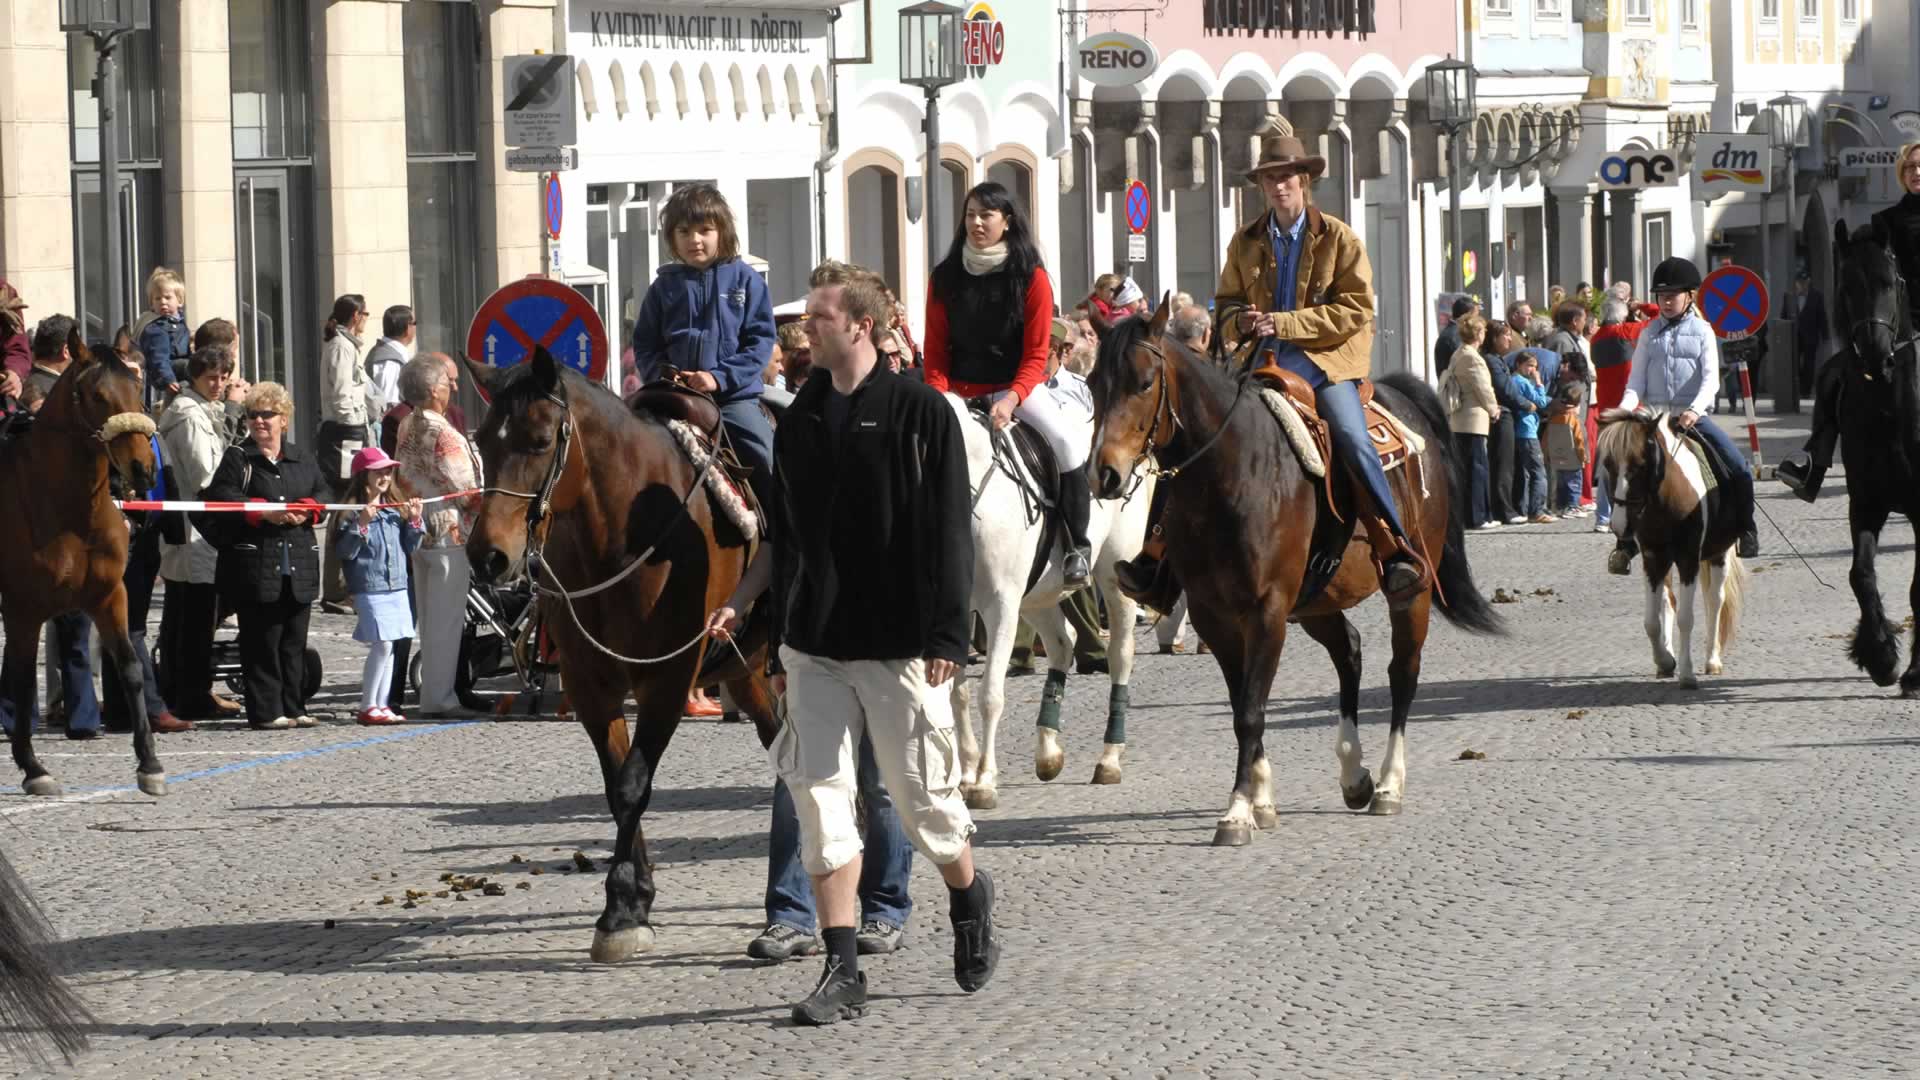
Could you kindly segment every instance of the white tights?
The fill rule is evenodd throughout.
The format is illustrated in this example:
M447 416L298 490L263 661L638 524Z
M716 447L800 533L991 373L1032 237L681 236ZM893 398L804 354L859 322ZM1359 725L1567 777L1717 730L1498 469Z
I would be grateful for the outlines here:
M1083 466L1090 456L1092 436L1092 418L1078 416L1079 410L1063 409L1046 385L1041 384L1015 409L1015 415L1023 422L1033 427L1052 448L1061 472L1070 472ZM996 401L1013 391L1004 390L990 396Z
M362 712L386 705L394 667L394 642L380 641L369 644L368 653L363 669L363 691L361 705Z

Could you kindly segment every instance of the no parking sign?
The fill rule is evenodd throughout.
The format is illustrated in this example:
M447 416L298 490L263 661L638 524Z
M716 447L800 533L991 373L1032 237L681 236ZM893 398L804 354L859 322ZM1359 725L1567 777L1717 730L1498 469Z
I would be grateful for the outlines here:
M546 348L560 363L596 381L603 381L608 359L608 343L603 324L588 298L569 286L548 279L530 278L508 284L489 297L481 306L469 329L466 355L494 367L512 367L531 358L536 346Z
M1744 267L1729 264L1713 271L1701 283L1698 301L1701 313L1713 328L1717 336L1723 339L1737 339L1749 336L1764 326L1770 307L1767 289L1756 273Z

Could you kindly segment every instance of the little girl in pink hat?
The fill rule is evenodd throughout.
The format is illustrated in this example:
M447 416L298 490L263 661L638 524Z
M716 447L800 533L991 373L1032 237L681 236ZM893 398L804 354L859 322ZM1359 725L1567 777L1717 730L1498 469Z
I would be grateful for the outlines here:
M404 719L385 705L394 659L394 642L414 637L414 621L408 598L408 559L422 538L421 501L402 497L396 482L397 463L377 446L360 449L351 460L351 481L345 501L364 504L360 511L346 513L336 522L333 546L342 565L358 620L353 637L370 648L363 670L363 692L358 722L364 726L394 725Z

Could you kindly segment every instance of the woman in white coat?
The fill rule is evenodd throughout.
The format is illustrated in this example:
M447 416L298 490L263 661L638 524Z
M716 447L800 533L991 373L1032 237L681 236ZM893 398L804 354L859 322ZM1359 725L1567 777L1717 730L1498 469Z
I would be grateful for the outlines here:
M1450 409L1449 422L1458 454L1469 464L1470 484L1470 528L1493 528L1499 523L1490 516L1489 503L1490 490L1487 441L1491 424L1499 419L1501 412L1492 383L1490 370L1479 350L1486 337L1486 322L1483 316L1468 314L1456 322L1461 346L1455 353L1443 378L1451 384L1443 396Z
M173 704L177 715L184 718L223 718L238 714L238 706L217 701L212 693L211 646L218 618L215 579L218 552L189 523L186 544L162 545L161 576L166 584L160 639L162 666L160 677L162 697ZM224 348L204 348L191 355L186 372L188 384L170 401L157 426L176 498L194 500L211 479L230 442L223 401L236 364L232 351Z

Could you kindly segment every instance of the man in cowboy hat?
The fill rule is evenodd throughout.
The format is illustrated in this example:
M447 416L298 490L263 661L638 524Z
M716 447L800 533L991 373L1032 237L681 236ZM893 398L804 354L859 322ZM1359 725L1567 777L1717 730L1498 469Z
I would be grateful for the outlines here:
M1319 415L1327 422L1334 449L1356 482L1359 511L1381 569L1382 591L1391 603L1405 602L1431 585L1431 571L1410 547L1366 426L1358 388L1369 372L1374 303L1368 258L1361 241L1347 225L1312 206L1311 182L1325 171L1325 158L1310 153L1282 119L1263 131L1258 162L1246 176L1263 191L1270 211L1238 231L1231 240L1215 296L1218 330L1230 348L1249 337L1260 340L1256 368L1285 370L1300 376L1315 392ZM1147 595L1156 570L1156 536L1133 563L1121 564L1120 583L1131 594Z

